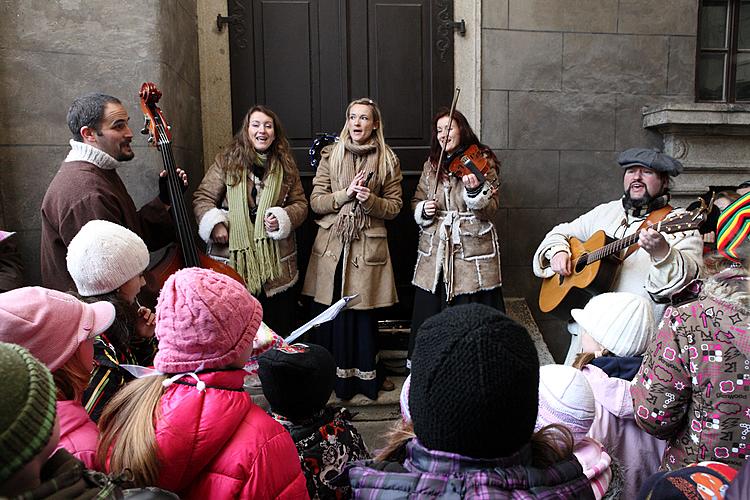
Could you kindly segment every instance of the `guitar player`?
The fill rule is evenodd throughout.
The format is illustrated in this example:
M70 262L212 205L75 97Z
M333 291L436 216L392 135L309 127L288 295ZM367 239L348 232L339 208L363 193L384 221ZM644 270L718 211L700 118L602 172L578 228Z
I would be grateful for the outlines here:
M611 291L636 293L650 298L654 306L654 318L660 319L671 295L698 276L701 267L703 242L697 231L681 232L665 235L646 227L682 210L669 206L671 178L680 174L683 165L677 160L656 150L633 148L622 152L617 160L623 171L623 195L620 199L601 204L571 222L558 224L549 231L534 254L533 267L535 275L541 278L548 278L554 275L569 276L573 271L571 264L569 239L573 237L583 242L601 229L610 237L620 239L641 229L637 244L630 253L622 252L624 259L617 272ZM577 324L570 322L568 328L572 336L565 364L571 364L580 347Z

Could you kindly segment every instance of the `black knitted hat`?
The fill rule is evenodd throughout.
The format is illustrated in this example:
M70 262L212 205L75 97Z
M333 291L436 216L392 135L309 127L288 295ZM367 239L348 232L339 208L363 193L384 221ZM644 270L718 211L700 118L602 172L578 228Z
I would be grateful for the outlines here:
M263 392L271 407L272 411L292 421L307 419L325 407L334 387L336 366L333 357L324 347L313 344L293 344L295 345L272 349L262 354L258 359L259 367L258 372Z
M409 406L417 438L429 449L445 451L477 458L494 458L507 456L517 451L531 439L537 415L538 401L539 363L535 347L525 328L495 309L479 304L471 304L451 307L425 321L419 330L412 359Z

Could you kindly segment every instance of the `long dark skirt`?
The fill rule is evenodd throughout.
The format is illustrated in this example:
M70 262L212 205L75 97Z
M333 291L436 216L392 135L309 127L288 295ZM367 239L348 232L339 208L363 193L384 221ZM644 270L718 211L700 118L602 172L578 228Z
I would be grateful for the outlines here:
M270 297L266 296L265 291L262 291L257 297L263 308L263 321L275 332L282 337L288 336L296 327L297 305L296 306L294 288L276 294Z
M347 310L340 312L334 320L313 328L310 335L311 341L323 346L331 352L336 364L336 376L334 389L338 398L347 400L359 393L371 399L376 399L383 379L382 370L377 370L377 321L370 310ZM335 275L333 303L340 299L342 264L340 259ZM312 308L314 316L325 310L327 306L314 302Z
M490 290L483 290L470 294L457 295L448 303L444 285L440 279L435 294L415 286L415 295L408 349L408 357L407 364L410 365L411 357L415 343L417 332L426 319L452 306L473 303L484 304L505 312L505 307L501 286Z

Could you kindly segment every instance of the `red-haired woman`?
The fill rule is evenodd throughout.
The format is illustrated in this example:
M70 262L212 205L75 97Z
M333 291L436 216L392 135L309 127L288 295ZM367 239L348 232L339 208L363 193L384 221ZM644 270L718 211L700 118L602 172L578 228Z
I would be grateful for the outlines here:
M451 122L448 109L443 109L436 114L432 122L432 137L430 151L412 201L415 219L420 229L417 260L412 283L416 286L409 349L409 360L417 331L425 320L450 306L476 302L504 311L498 235L493 220L499 206L499 196L497 191L499 162L492 151L480 142L462 113L455 109ZM490 167L484 175L486 180L482 183L474 173L459 178L449 173L448 166L454 159L459 158L471 145L476 145ZM438 165L443 147L444 151L442 165Z

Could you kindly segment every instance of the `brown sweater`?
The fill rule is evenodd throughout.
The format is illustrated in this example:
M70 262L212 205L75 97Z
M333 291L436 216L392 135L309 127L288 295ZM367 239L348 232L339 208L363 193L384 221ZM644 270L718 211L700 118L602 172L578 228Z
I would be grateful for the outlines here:
M97 219L110 221L125 226L143 238L149 249L154 250L164 246L174 240L174 231L171 219L165 205L157 198L137 210L123 182L115 170L104 170L88 162L63 162L48 188L42 203L41 214L42 229L41 240L41 271L43 286L63 291L75 290L75 286L67 270L66 261L67 247L72 239L86 222Z

